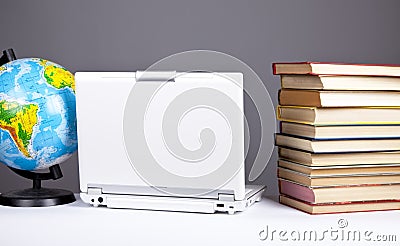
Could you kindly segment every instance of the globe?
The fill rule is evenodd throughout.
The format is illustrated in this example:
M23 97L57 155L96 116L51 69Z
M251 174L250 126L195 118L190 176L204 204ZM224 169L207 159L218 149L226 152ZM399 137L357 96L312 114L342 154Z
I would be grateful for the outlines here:
M0 67L0 162L10 167L30 171L44 169L67 160L77 150L75 83L73 75L63 67L47 60L36 58L25 58L9 62Z

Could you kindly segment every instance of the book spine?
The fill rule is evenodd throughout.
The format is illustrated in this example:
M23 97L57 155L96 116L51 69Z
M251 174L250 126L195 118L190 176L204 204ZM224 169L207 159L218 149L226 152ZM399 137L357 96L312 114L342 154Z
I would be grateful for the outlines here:
M273 63L272 65L273 75L278 75L276 71L276 64L278 63Z

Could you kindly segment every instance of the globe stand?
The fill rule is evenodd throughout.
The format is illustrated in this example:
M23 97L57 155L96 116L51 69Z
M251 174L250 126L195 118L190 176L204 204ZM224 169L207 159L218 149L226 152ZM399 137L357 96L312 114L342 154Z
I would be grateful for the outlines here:
M33 187L29 189L17 190L4 193L0 195L0 205L6 206L17 207L45 207L66 204L76 201L74 194L70 191L60 189L56 189L42 188L41 185L42 180L55 180L60 179L63 175L60 167L58 164L49 168L49 173L38 173L27 171L17 169L9 167L12 171L21 176L25 178L29 179L33 181Z
M74 194L68 190L41 188L41 184L42 180L56 180L63 177L60 166L58 164L49 168L49 173L38 173L16 169L9 167L15 173L23 177L33 181L33 187L29 189L11 191L0 195L0 205L16 207L43 207L67 204L76 201ZM10 48L3 51L0 57L0 66L17 59L14 50Z
M14 60L16 60L16 56L13 49L7 49L2 51L3 55L0 58L0 66L4 65L4 64Z

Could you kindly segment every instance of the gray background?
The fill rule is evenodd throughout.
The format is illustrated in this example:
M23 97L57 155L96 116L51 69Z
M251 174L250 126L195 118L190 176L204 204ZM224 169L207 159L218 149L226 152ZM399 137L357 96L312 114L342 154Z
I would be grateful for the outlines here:
M128 71L144 69L161 58L179 52L195 49L206 49L220 51L234 56L245 62L258 73L273 98L273 103L277 105L278 77L272 75L271 63L278 61L301 61L305 60L370 63L400 63L400 1L396 0L263 0L228 0L224 1L210 0L144 0L140 1L126 0L71 0L65 1L43 0L39 1L1 0L0 9L1 32L0 37L0 49L14 48L18 57L42 57L61 64L72 71ZM65 176L61 181L47 183L48 186L63 187L78 192L78 164L76 155L62 166ZM29 183L11 173L6 167L0 165L0 192L27 186ZM256 182L269 185L269 194L277 194L276 175L276 154L275 152L266 171ZM249 120L256 116L246 103ZM251 134L256 137L259 131L255 123ZM254 152L250 152L248 164L254 157ZM249 146L254 150L254 143Z

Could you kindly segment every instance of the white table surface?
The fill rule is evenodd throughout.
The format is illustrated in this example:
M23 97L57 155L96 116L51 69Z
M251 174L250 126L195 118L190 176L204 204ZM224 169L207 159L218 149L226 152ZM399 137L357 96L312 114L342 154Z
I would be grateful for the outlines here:
M267 197L246 211L234 215L222 214L204 214L100 208L89 207L80 200L72 204L54 207L40 208L20 208L0 207L0 246L37 245L52 245L56 246L71 245L170 245L337 245L400 245L400 211L372 212L325 215L310 215L282 205L276 202L276 198ZM347 241L347 234L355 231L363 237L359 240L353 241L353 236ZM397 242L382 242L374 241L379 234L379 239L393 240L390 236L395 234ZM318 236L316 243L313 236L310 241L307 234L316 232ZM300 232L302 236L301 241L294 241L292 237L297 238ZM269 233L266 239L265 233L268 226ZM261 237L266 240L260 240L260 234L262 230ZM342 233L346 234L342 240ZM304 231L307 237L304 240ZM366 230L368 238L364 235Z

